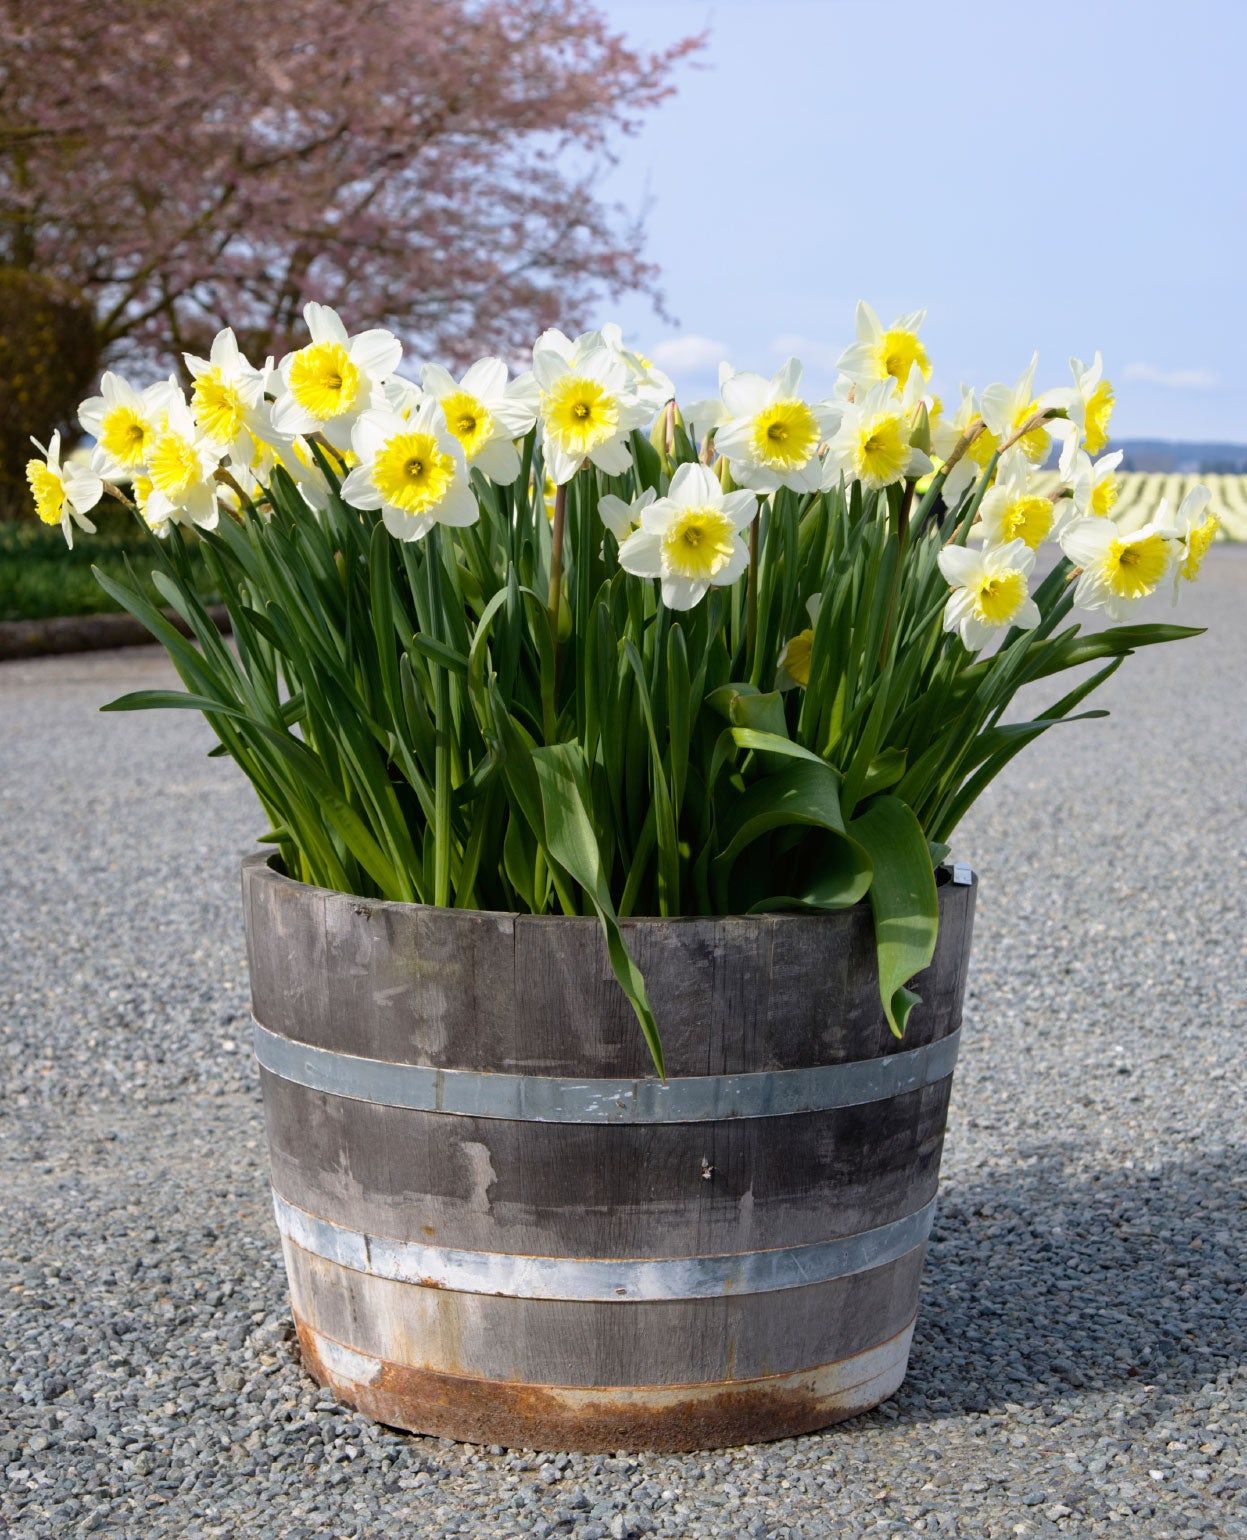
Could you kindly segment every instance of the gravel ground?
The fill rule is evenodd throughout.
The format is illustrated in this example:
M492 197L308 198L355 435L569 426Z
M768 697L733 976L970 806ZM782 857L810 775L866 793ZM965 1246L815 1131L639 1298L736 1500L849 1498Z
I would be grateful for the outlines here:
M703 1456L543 1457L411 1437L369 1425L321 1396L296 1363L266 1182L261 1110L247 1043L247 994L236 863L260 825L249 792L226 762L202 758L208 731L191 715L96 716L100 701L167 677L155 652L131 651L0 667L0 1030L5 1058L0 1115L0 1528L19 1535L371 1537L401 1526L417 1536L681 1537L1247 1535L1246 1062L1244 1052L1247 550L1216 550L1197 591L1213 629L1202 641L1142 654L1110 683L1111 721L1057 729L1015 763L967 824L958 849L984 872L976 956L936 1225L908 1381L890 1405L821 1436Z

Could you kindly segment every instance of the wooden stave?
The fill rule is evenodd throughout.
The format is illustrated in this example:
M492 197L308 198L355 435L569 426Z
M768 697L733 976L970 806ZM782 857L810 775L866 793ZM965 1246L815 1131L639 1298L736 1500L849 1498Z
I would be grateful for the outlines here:
M366 1057L445 1068L589 1077L641 1078L654 1073L634 1016L613 976L596 920L459 910L359 899L294 882L275 869L273 856L260 855L244 861L243 882L254 1013L261 1025L297 1041ZM924 1001L914 1009L903 1040L890 1034L878 1000L872 923L865 906L826 914L624 921L625 934L645 977L663 1036L668 1076L776 1071L898 1053L934 1040L960 1026L976 886L944 883L939 887L940 931L934 960L913 985ZM426 986L417 1005L411 983L422 975Z
M884 1224L922 1207L935 1193L952 1077L885 1102L786 1117L668 1125L533 1124L428 1113L339 1098L301 1087L261 1070L274 1189L287 1201L338 1224L385 1236L471 1249L589 1257L717 1254L810 1243ZM582 1185L563 1193L553 1178L568 1170L584 1173Z

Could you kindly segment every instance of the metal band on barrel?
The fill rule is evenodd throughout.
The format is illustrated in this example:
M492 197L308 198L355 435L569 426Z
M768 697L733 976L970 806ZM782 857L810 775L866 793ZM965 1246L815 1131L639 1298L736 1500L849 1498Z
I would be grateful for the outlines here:
M877 1058L788 1070L656 1079L578 1079L436 1068L371 1059L300 1043L272 1032L257 1022L253 1031L257 1061L269 1072L315 1091L397 1107L467 1116L535 1122L629 1124L698 1122L793 1115L885 1100L934 1083L953 1073L961 1029L928 1045Z
M303 1250L358 1272L405 1283L460 1292L534 1299L614 1302L709 1298L777 1291L831 1281L897 1260L927 1240L934 1217L935 1199L910 1215L871 1230L802 1246L736 1254L652 1259L564 1258L462 1250L368 1235L336 1225L291 1204L274 1191L274 1206L278 1227L284 1237Z

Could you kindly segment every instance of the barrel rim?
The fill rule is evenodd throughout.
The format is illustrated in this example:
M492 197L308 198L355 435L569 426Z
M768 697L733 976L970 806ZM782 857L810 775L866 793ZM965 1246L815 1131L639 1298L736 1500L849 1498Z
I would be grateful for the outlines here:
M297 891L310 898L319 897L366 907L357 911L371 915L378 912L414 913L451 919L472 918L532 926L569 928L573 926L599 933L601 925L594 915L540 915L522 911L437 906L419 902L371 898L300 881L283 870L278 851L262 849L246 854L241 862L244 882L260 881ZM668 916L641 915L621 917L618 922L623 929L718 927L729 924L759 931L785 925L825 926L860 920L870 912L867 898L845 908L825 911L769 911L761 914L731 913L719 915L692 914ZM936 868L937 898L941 905L957 893L976 894L980 878L972 868L969 883L955 883L947 866Z

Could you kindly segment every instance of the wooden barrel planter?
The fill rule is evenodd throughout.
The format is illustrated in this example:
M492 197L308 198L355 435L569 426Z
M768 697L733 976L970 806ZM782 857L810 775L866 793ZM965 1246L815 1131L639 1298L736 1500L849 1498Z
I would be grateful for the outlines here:
M385 1423L472 1442L550 1449L691 1449L730 1445L811 1431L875 1406L898 1389L905 1372L935 1197L971 938L975 885L942 884L939 944L902 1043L891 1037L878 1004L872 929L867 912L633 921L625 926L663 1031L669 1080L657 1081L632 1012L613 978L596 921L370 902L292 882L263 854L243 865L248 949L275 1201L301 1350L310 1373L344 1401Z

